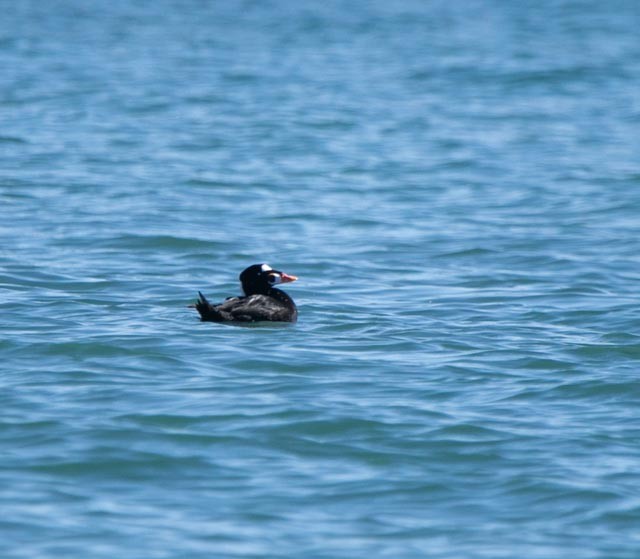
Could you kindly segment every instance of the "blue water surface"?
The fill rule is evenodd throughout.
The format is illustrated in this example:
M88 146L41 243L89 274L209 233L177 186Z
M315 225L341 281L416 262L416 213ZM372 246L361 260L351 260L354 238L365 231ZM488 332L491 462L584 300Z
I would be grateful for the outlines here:
M640 7L636 1L322 1L30 1L1 3L0 38L0 555L3 559L408 558L467 559L637 559L640 555L640 312L637 305L640 274ZM299 323L243 328L200 322L190 305L200 289L214 302L238 293L238 272L260 261L301 277L287 289L299 305Z

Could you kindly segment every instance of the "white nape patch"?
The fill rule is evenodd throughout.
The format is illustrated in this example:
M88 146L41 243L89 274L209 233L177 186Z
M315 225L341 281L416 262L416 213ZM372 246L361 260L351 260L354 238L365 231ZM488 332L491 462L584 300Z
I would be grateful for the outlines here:
M261 269L264 272L270 271L273 269L267 264L262 264Z
M242 284L242 282L240 282L240 289L243 295L246 296L246 293Z

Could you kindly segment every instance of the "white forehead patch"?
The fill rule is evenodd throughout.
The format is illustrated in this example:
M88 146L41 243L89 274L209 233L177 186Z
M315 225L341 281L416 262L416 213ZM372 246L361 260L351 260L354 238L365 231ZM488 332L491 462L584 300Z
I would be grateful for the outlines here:
M270 271L273 269L267 264L262 264L261 269L264 272Z

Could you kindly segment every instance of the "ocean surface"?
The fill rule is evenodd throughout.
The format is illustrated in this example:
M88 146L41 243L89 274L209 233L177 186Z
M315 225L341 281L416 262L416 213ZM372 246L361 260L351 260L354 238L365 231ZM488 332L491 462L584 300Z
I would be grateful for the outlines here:
M378 559L638 559L640 552L640 7L636 0L587 1L218 1L122 0L98 2L24 0L0 5L0 559ZM238 273L260 261L301 278L286 288L300 308L298 324L238 327L200 322L190 305L200 289L214 302L239 293Z

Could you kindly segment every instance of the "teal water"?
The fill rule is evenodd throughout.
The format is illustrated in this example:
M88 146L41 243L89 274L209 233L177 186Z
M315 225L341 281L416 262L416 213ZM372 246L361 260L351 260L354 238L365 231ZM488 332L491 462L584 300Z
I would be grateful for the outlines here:
M225 2L124 1L87 3L60 1L2 3L0 31L0 558L242 558L635 559L640 556L640 314L638 306L640 210L640 10L636 1L448 2ZM238 293L237 273L253 262L265 262L301 278L288 288L301 313L297 325L239 328L198 322L190 305L199 289L215 301Z

